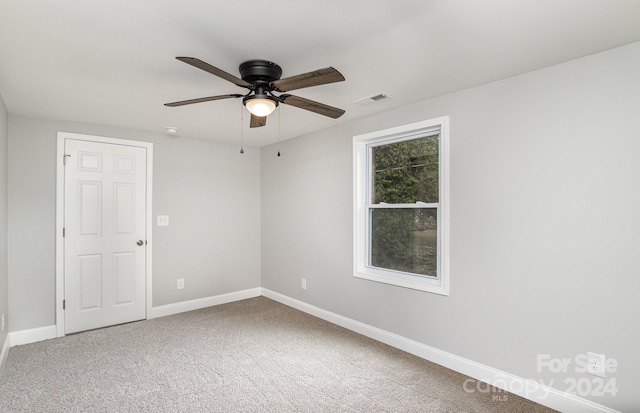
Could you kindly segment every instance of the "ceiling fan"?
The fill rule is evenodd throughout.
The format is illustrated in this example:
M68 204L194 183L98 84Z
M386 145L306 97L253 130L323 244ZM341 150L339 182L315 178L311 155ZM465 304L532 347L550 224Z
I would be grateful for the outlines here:
M238 86L249 89L247 94L230 94L213 96L168 103L164 105L172 107L231 98L243 98L243 105L251 112L250 128L266 126L266 118L281 103L293 106L336 119L344 114L344 110L308 99L284 93L293 90L337 82L345 80L344 76L333 67L329 67L281 79L282 71L280 66L272 62L264 60L250 60L239 65L240 78L235 76L196 58L190 57L175 57L179 60L224 79Z

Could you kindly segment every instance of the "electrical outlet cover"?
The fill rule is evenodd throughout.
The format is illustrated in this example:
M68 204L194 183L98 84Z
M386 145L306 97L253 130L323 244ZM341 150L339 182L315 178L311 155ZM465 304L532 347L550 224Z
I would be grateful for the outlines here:
M587 373L600 377L605 377L606 373L606 359L604 354L600 354L588 352L587 355Z

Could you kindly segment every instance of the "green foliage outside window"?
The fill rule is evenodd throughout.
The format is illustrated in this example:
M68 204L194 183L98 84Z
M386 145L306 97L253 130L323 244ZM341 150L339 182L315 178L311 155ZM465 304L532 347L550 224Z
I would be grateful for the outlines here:
M371 208L371 266L427 276L437 276L437 208L431 206L407 208ZM439 135L433 135L379 146L372 147L372 186L371 203L376 204L414 204L418 202L437 205L439 197L438 159Z

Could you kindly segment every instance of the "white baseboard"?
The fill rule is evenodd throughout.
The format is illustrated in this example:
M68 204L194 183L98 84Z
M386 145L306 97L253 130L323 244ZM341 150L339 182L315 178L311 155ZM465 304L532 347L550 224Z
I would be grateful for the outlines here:
M345 328L440 365L525 398L540 404L565 413L589 413L593 412L618 413L617 411L590 401L499 370L429 346L384 330L371 326L267 289L262 287L262 295L286 305Z
M161 306L152 308L152 311L148 318L155 318L208 307L241 300L256 297L261 295L261 288L255 288L209 297ZM55 324L50 326L42 327L18 331L9 333L5 345L12 347L19 345L28 344L58 337ZM6 356L3 351L2 356Z
M49 339L56 338L56 327L57 326L53 325L48 326L12 332L9 333L10 346L13 347L19 345L29 344L32 343Z
M149 318L156 318L204 308L228 303L245 299L257 297L261 295L261 288L257 287L257 288L250 289L214 296L198 299L154 307Z
M5 338L2 348L0 352L0 374L2 374L6 360L9 351L10 345L10 338L8 334Z

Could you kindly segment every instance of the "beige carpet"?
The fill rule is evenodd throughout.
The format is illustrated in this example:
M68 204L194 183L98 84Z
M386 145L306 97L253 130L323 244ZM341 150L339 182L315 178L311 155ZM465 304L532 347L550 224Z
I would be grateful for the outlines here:
M4 373L0 379L0 412L457 412L549 412L553 411L506 392L465 392L463 384L467 377L262 297L251 299L181 314L97 330L12 348L9 353Z

